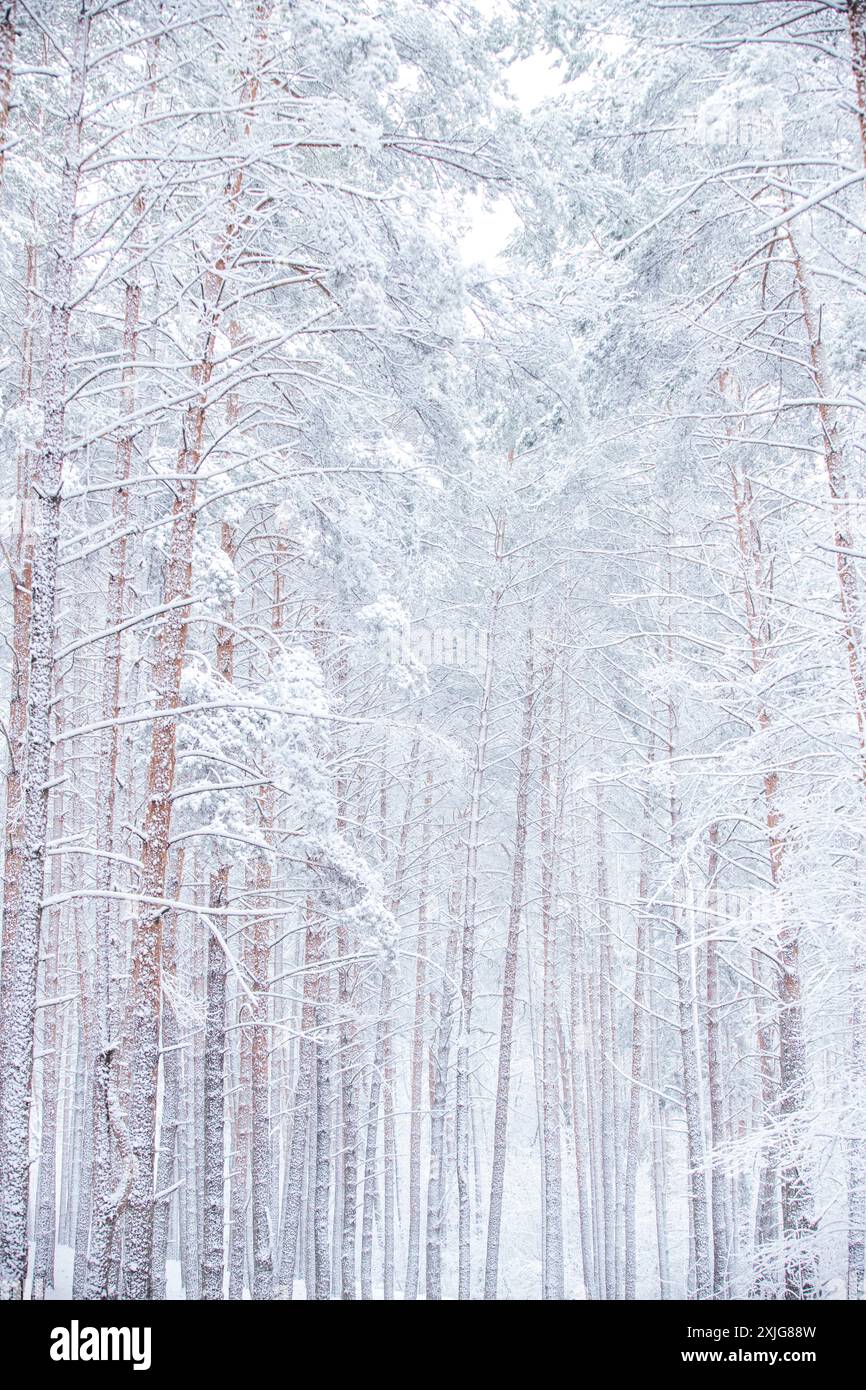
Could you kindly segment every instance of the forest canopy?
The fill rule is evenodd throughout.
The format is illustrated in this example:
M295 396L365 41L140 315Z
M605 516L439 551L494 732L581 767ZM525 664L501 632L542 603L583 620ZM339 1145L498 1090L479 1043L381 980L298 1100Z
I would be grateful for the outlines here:
M0 970L0 1295L35 1299L863 1299L866 1225L866 513L866 0L559 0L12 0L0 8L0 711L5 782Z

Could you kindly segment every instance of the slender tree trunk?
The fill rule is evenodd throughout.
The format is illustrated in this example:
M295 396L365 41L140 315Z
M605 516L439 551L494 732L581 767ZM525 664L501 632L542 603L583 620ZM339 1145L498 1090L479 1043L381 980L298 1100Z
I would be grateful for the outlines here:
M428 764L423 814L421 857L421 877L419 889L414 1023L413 1034L410 1091L410 1162L409 1185L409 1225L404 1302L417 1298L420 1264L422 1135L422 1097L424 1062L424 1026L426 1007L426 980L427 932L432 794L433 774Z
M29 649L32 612L33 552L34 535L31 519L32 455L29 449L21 448L17 458L17 533L9 566L10 573L12 624L9 716L6 731L9 761L5 792L3 876L2 951L0 955L0 1029L10 1007L8 995L12 980L12 946L16 933L23 851L25 767L24 763L29 677ZM19 404L30 406L33 389L33 316L36 284L36 248L30 244L27 249L25 320L21 338L22 363L19 387ZM3 1075L0 1069L0 1141L2 1145Z
M119 1103L111 1093L110 984L111 958L110 928L112 905L114 826L120 731L118 726L121 680L121 632L117 630L107 639L101 696L101 716L104 726L100 734L99 771L96 793L96 818L95 983L97 1031L97 1053L94 1062L93 1155L90 1290L91 1298L107 1298L107 1289L108 1259L119 1209L112 1191L111 1109ZM112 519L119 538L111 546L106 628L119 628L125 613L127 529L129 490L121 485L113 490ZM137 353L141 291L136 275L126 286L123 344L124 364L121 377L121 399L124 416L131 417L135 398L133 385ZM132 434L125 434L118 443L116 453L116 477L123 484L130 476L133 445ZM142 216L145 201L139 196L135 203L136 216Z
M718 828L714 823L709 830L710 851L707 874L709 915L706 946L707 1064L709 1089L711 1161L711 1213L713 1237L713 1296L718 1299L726 1297L728 1276L729 1248L728 1235L729 1231L725 1175L718 1156L724 1137L723 1090L721 1068L721 1029L719 1013L719 976L716 937L718 929L716 884L718 872Z
M393 1015L389 1012L386 1018L383 1066L383 1294L385 1301L393 1301L394 1293L396 1218L396 1140L394 1106L395 1076L392 1043L394 1024Z
M609 919L609 895L602 795L600 786L597 790L596 813L596 839L599 930L599 974L598 991L599 1003L600 1095L600 1148L602 1188L604 1296L609 1300L616 1299L616 1148L615 1090L613 1060L614 1023L611 992L612 962Z
M851 64L856 96L856 106L862 157L866 164L866 0L846 0L846 7L851 47Z
M684 874L679 862L681 851L679 828L679 808L673 763L675 731L673 703L668 701L667 751L670 774L670 842L673 871L671 912L673 920L674 957L677 991L677 1004L686 1123L689 1205L692 1239L694 1280L694 1297L700 1301L710 1299L712 1291L712 1251L707 1197L703 1123L700 1098L701 1070L693 1019L694 983L692 965L693 944L686 932L686 904L684 900ZM672 626L668 625L667 662L672 663ZM673 593L670 557L668 589Z
M812 380L820 403L817 410L834 528L834 552L846 655L859 738L861 780L866 794L866 675L864 671L863 618L855 558L852 553L853 537L850 512L850 495L840 428L832 401L833 391L821 333L820 318L814 307L814 294L805 262L788 226L786 235L792 251L795 278L808 340Z
M157 1158L152 1277L152 1295L155 1300L165 1300L169 1226L172 1204L171 1193L179 1167L177 1155L180 1114L181 1063L179 1031L173 1007L164 994L162 1009L163 1090L159 1149ZM177 911L168 914L164 942L164 969L166 976L175 977L177 969ZM183 878L184 849L180 847L174 852L169 894L175 901L179 900Z
M433 1097L431 1111L430 1163L427 1190L425 1288L427 1301L439 1301L442 1297L442 1255L445 1207L446 1112L451 1033L456 1006L456 994L453 981L457 958L459 893L452 894L451 925L446 949L439 1000L439 1008L433 1058Z
M645 988L650 882L650 838L652 826L650 794L648 789L645 795L644 826L645 841L641 848L639 864L638 898L635 932L635 968L633 994L631 1061L631 1083L629 1097L624 1203L625 1207L624 1292L626 1301L636 1298L637 1268L636 1215L636 1192L639 1150L639 1133L645 1052L644 1037ZM647 757L648 771L653 767L654 750L651 740Z
M292 1299L301 1214L303 1207L304 1172L315 1054L314 1035L316 978L312 968L321 959L321 931L311 899L307 899L307 919L305 937L305 967L298 1067L292 1107L292 1130L286 1186L285 1216L280 1265L279 1292L286 1299Z
M315 1121L316 1137L314 1183L313 1236L315 1255L315 1278L314 1295L316 1300L329 1300L331 1293L330 1284L331 1276L328 1220L331 1164L331 1115L332 1093L330 1045L327 1028L330 990L327 975L319 975L317 987L315 1026Z
M378 1186L377 1153L378 1120L385 1052L385 1032L388 1025L390 982L387 976L383 976L380 989L379 1010L368 1103L365 1145L362 1218L361 1291L362 1300L371 1300L373 1295L373 1238Z
M250 1031L246 1024L249 1006L247 995L239 989L236 996L240 1055L238 1073L237 1099L232 1154L230 1202L229 1295L230 1300L242 1300L246 1273L246 1247L251 1118L251 1052Z
M755 1225L755 1269L751 1297L777 1297L775 1271L769 1263L777 1243L779 1222L778 1145L774 1132L762 1158L758 1183ZM774 1060L770 1016L763 994L761 959L757 951L752 951L752 972L758 984L755 1000L756 1025L755 1033L761 1091L759 1104L762 1127L774 1129L778 1090L777 1067Z
M690 942L685 929L685 909L675 885L672 909L674 916L674 943L677 965L677 1001L685 1103L689 1198L694 1250L694 1298L708 1300L712 1292L712 1257L706 1186L705 1160L699 1090L701 1080L692 1015L692 975L689 968ZM676 825L675 802L672 806L672 825Z
M556 996L556 955L557 939L554 891L555 850L553 817L556 794L552 786L552 749L553 651L543 669L544 715L541 734L540 773L541 922L543 953L542 1051L542 1141L544 1241L543 1294L544 1299L562 1300L564 1296L564 1263L562 1221L561 1154L559 1120L559 1091Z
M13 79L13 65L16 31L16 0L7 0L0 26L0 192L2 192L4 175Z
M471 1202L469 1181L470 1109L470 1085L469 1081L471 1026L475 964L475 924L478 882L478 857L482 793L494 671L494 648L498 613L503 591L497 587L492 597L471 786L467 833L467 850L464 898L464 920L461 959L461 992L462 1014L457 1050L456 1085L456 1141L458 1208L458 1299L465 1300L471 1298ZM497 563L503 558L505 516L501 512L496 523L494 543L494 558Z
M848 1181L848 1299L862 1300L866 1291L864 1275L864 1241L866 1237L866 1138L857 1137L846 1140L846 1154ZM852 1108L855 1130L863 1122L864 1069L866 1063L866 957L862 944L858 941L854 943L850 974L850 1058L856 1101Z
M269 1300L273 1297L273 1247L270 1202L271 1197L269 1096L270 1092L270 1032L268 1026L268 986L270 959L270 924L262 912L268 905L267 893L272 881L271 865L267 853L261 853L256 869L256 904L258 911L253 924L253 974L256 1005L251 1041L252 1105L252 1138L251 1161L253 1240L253 1298ZM273 793L271 788L262 788L263 818L266 827L273 825ZM272 832L265 830L268 839Z
M44 1299L46 1289L54 1286L56 1206L56 1162L60 1059L62 1029L58 1017L58 1004L49 1002L43 1010L41 1097L42 1101L39 1168L35 1220L36 1239L33 1266L32 1295L34 1299ZM44 991L47 1002L59 997L60 912L55 909L49 913L44 976ZM56 855L52 873L54 895L60 891L60 857ZM62 838L62 815L58 815L58 838Z
M583 1015L583 992L580 968L580 953L581 935L578 907L579 902L575 834L572 830L571 861L570 1018L570 1040L572 1120L574 1137L575 1178L577 1191L584 1298L589 1299L595 1296L597 1287L594 1263L595 1255L593 1236L592 1197L590 1186L589 1160L591 1141L586 1093L588 1064L587 1039Z
M79 1034L75 1086L73 1147L77 1158L74 1175L73 1189L77 1194L75 1217L72 1295L74 1299L85 1298L87 1285L88 1240L90 1223L90 1199L92 1128L92 1081L89 1064L92 1057L93 1033L90 993L86 977L86 968L81 919L75 915L75 946L78 987Z
M801 999L798 928L790 901L787 906L788 919L779 931L779 1076L778 1115L787 1122L780 1167L783 1233L785 1246L785 1298L801 1300L816 1297L817 1271L812 1235L815 1229L813 1195L804 1170L802 1150L802 1122L808 1087ZM772 645L766 611L772 576L766 571L754 503L747 478L740 483L734 471L734 500L743 570L747 621L753 670L756 675L763 669ZM850 540L837 518L837 562L843 611L848 621L846 641L860 735L861 767L863 771L864 734L859 623L854 623L857 601L852 561L841 553ZM776 893L782 889L785 842L778 803L779 773L770 766L763 777L770 879ZM836 468L835 426L829 417L823 417L831 491L841 483ZM805 272L797 262L807 329L812 337ZM767 734L771 720L763 703L758 710L758 727ZM816 366L816 376L822 395L824 379Z
M43 444L34 463L31 500L38 527L33 546L30 612L27 717L22 750L27 779L24 791L23 840L14 932L6 941L1 968L9 983L3 999L2 1038L3 1112L0 1133L0 1166L3 1176L0 1211L0 1299L22 1299L27 1268L30 1099L46 839L50 792L51 712L61 484L65 449L65 419L74 259L75 213L78 196L90 13L84 4L78 17L65 118L64 159L54 240L55 260L49 291L50 308L44 396Z
M658 1041L659 1033L659 1020L653 1017L650 1031L651 1053L652 1114L651 1143L653 1171L654 1206L659 1280L659 1296L661 1300L670 1299L672 1288L668 1232L667 1167L667 1126L660 1092L661 1072ZM649 991L651 1008L654 1002L654 992L650 978Z
M207 941L207 997L204 1054L204 1188L202 1294L203 1300L217 1300L223 1297L224 1230L224 1143L226 964L223 947L212 928ZM225 909L228 901L228 866L222 866L210 879L210 904L212 908ZM221 917L213 924L221 933L224 921Z
M485 1300L496 1300L505 1175L512 1046L518 958L520 920L524 902L529 789L534 698L534 658L532 632L527 631L523 706L517 791L515 845L512 867L511 892L503 978L498 1065L485 1276Z

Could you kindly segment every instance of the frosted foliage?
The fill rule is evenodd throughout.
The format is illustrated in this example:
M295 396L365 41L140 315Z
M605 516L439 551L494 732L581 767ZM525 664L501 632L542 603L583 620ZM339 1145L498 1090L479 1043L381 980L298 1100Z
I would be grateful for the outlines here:
M693 0L649 5L638 0L186 0L16 2L0 6L0 491L3 892L0 943L0 1294L3 1300L468 1300L778 1304L866 1297L866 503L863 447L866 400L866 0Z

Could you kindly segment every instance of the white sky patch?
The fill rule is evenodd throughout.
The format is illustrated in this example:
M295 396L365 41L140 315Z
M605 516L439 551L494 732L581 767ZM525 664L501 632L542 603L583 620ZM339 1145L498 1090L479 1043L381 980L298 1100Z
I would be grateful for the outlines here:
M471 220L469 230L458 243L461 259L468 265L480 265L495 271L504 268L504 248L520 224L507 199L502 197L494 201L474 193L465 199L464 209ZM557 58L549 52L538 51L528 57L514 62L507 68L508 86L512 100L522 112L529 112L561 85Z
M523 59L517 60L509 66L507 73L508 84L517 105L524 112L531 111L562 82L557 70L558 64L556 57L550 52L539 51Z
M481 265L494 270L502 269L504 263L503 254L506 244L518 226L518 220L506 197L499 197L491 207L490 200L478 194L470 194L465 201L465 210L470 219L469 229L458 243L461 258L468 265Z
M511 63L507 70L508 85L516 104L522 112L528 113L557 91L577 92L591 87L593 80L592 70L588 71L569 83L563 81L560 56L548 50L538 50L529 56ZM620 56L628 45L628 40L623 34L607 33L600 37L600 46L610 57Z
M520 223L505 196L493 202L479 194L469 194L465 200L464 209L470 220L469 229L458 242L459 253L465 264L484 267L493 271L504 269L504 249ZM507 70L508 87L513 102L524 113L530 112L557 91L576 93L591 86L593 79L591 71L568 83L563 82L559 56L549 51L539 50L529 56L511 63ZM623 52L629 42L624 35L609 33L602 36L601 45L610 56L617 56ZM496 9L495 3L491 0L488 9Z

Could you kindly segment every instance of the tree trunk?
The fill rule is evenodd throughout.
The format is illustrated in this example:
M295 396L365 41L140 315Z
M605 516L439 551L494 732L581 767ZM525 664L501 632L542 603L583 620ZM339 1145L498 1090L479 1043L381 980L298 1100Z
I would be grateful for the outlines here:
M16 0L7 0L2 21L0 21L0 191L2 193L11 100L13 77L13 65L16 31Z
M415 1006L412 1049L410 1092L410 1162L409 1185L409 1222L406 1277L403 1297L405 1302L417 1298L420 1264L421 1201L422 1131L422 1097L424 1062L424 1027L426 1008L427 923L429 882L432 793L432 769L428 766L424 801L421 855L421 874L418 905L418 931L416 952Z
M599 978L598 987L599 1009L600 1084L600 1147L603 1225L604 1239L603 1245L604 1297L609 1300L616 1299L616 1146L615 1087L613 1061L614 1021L611 993L612 962L609 919L609 894L601 787L597 788L596 807L596 842L599 928Z
M2 1040L3 1107L0 1135L0 1169L3 1173L0 1237L0 1299L22 1299L27 1268L30 1099L48 810L51 751L51 713L61 485L65 450L65 419L74 259L75 215L80 179L80 157L91 14L83 4L78 19L65 118L64 159L54 240L55 262L49 293L50 303L42 446L34 463L31 499L34 518L38 518L38 531L34 539L31 584L27 717L22 749L27 778L24 794L23 833L18 900L14 916L14 931L5 944L1 968L9 983L3 999Z
M856 97L856 106L862 157L866 164L866 0L846 0L846 6L851 47L851 65Z
M223 1298L224 1231L224 1136L226 965L224 950L212 927L208 934L207 949L207 997L204 1054L204 1175L203 1252L201 1297L205 1300L218 1300ZM210 878L210 904L212 908L225 909L228 901L228 867L224 865ZM225 919L218 919L213 925L222 932Z
M561 1159L559 1119L559 1089L556 998L556 909L554 901L555 835L554 821L556 793L552 786L552 755L553 651L543 668L544 710L541 738L540 847L541 853L541 919L543 954L542 1049L542 1135L544 1260L543 1265L543 1298L561 1301L564 1297L564 1266L562 1220ZM557 781L561 781L562 769L560 765Z
M709 830L710 852L707 872L709 919L707 925L706 968L706 996L707 1064L709 1088L711 1161L710 1177L711 1189L710 1197L713 1238L713 1297L718 1299L727 1297L729 1249L725 1174L717 1155L724 1140L723 1088L721 1070L721 1039L718 963L716 937L718 929L716 884L718 873L718 828L714 823Z
M292 1129L286 1185L285 1212L279 1275L279 1295L286 1299L292 1299L301 1213L303 1208L304 1171L315 1055L314 1036L317 980L312 968L321 958L321 927L317 920L312 900L308 898L306 907L307 919L305 937L305 966L298 1068L292 1107Z
M699 1301L710 1299L712 1291L712 1252L707 1198L703 1122L700 1097L701 1073L693 1015L694 992L695 986L692 967L694 945L686 932L686 905L684 899L684 873L680 865L679 808L673 764L675 732L673 704L668 701L667 751L670 774L669 814L671 859L673 870L671 914L673 919L674 956L677 990L677 1003L686 1121L689 1205L693 1248L694 1296ZM667 644L667 662L672 663L672 627L669 622ZM668 589L674 593L669 552Z
M648 789L645 795L644 826L645 841L641 848L639 864L638 902L636 911L631 1060L631 1080L628 1117L624 1204L625 1210L624 1288L625 1300L635 1300L637 1277L636 1223L636 1189L639 1153L639 1132L644 1065L644 1026L645 988L650 882L650 836L652 827L650 793ZM647 769L651 771L654 755L653 743L651 739L647 756Z
M315 1120L316 1136L313 1219L313 1237L315 1256L315 1277L314 1296L316 1300L329 1300L331 1295L330 1282L331 1277L328 1222L331 1158L331 1114L332 1092L330 1047L327 1029L330 991L328 977L323 973L318 978L316 998L315 1031Z
M817 1273L812 1235L815 1229L812 1192L804 1171L802 1151L802 1118L808 1087L803 1034L799 957L799 930L789 902L789 920L779 931L778 1021L780 1049L778 1114L787 1121L780 1167L783 1233L785 1248L785 1298L801 1300L816 1297ZM743 567L747 628L754 674L762 671L772 647L766 609L773 579L764 561L753 498L747 477L740 484L736 472L732 472L739 545ZM860 735L861 775L864 771L863 689L859 662L860 628L853 618L857 602L852 561L841 553L847 535L837 519L837 567L843 611L847 619L846 641ZM763 783L770 879L775 892L781 891L785 844L778 803L779 773L771 766L764 772ZM831 491L839 481L836 470L835 424L823 415ZM807 286L795 254L807 329L812 337ZM770 717L763 703L757 713L759 728L766 733L770 728ZM823 380L817 368L818 389L822 392Z
M157 1300L165 1300L169 1226L171 1210L171 1192L178 1169L177 1154L180 1113L181 1059L178 1024L172 1005L164 994L162 1009L163 1090L159 1150L157 1159L152 1276L152 1297ZM164 943L164 968L167 975L175 975L177 968L177 911L168 914ZM183 876L184 851L181 845L175 852L170 878L169 896L176 901L180 898Z
M430 1162L427 1191L425 1284L426 1300L437 1301L442 1299L442 1281L441 1274L445 1203L446 1111L451 1032L456 1005L456 996L452 981L457 959L459 891L452 893L451 912L451 925L447 942L440 994L433 1062L433 1098L431 1110Z
M515 837L508 925L503 978L496 1098L485 1277L485 1300L496 1300L506 1158L512 1044L517 973L520 921L524 906L527 828L534 698L534 658L532 632L527 631L523 706L517 792Z
M475 923L477 896L478 856L482 793L494 671L494 648L498 613L503 591L497 587L492 595L472 776L467 830L466 869L464 896L464 917L461 958L461 1019L457 1050L456 1085L456 1147L458 1202L458 1299L465 1300L471 1298L471 1201L469 1183L470 1109L469 1069L475 962ZM500 562L503 554L505 521L501 512L496 523L494 542L494 561Z

